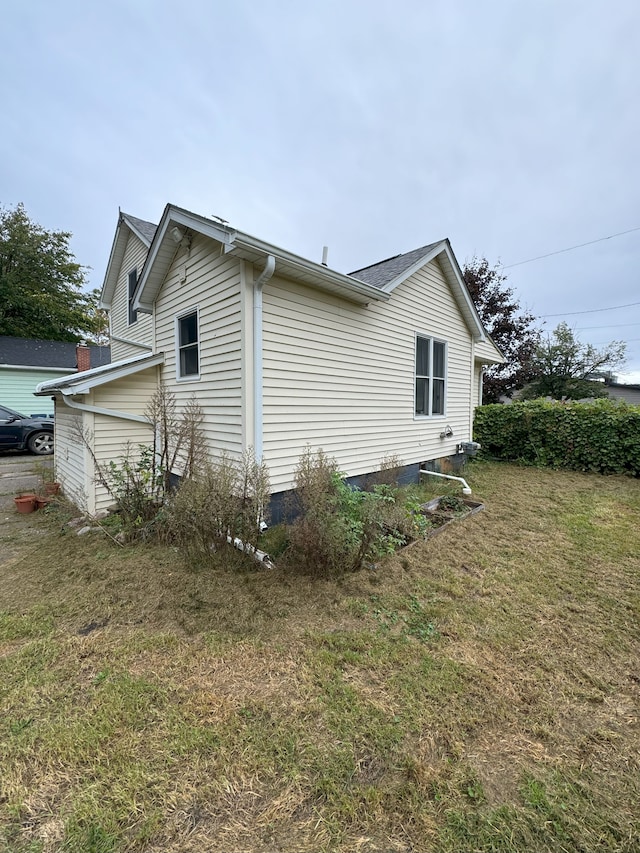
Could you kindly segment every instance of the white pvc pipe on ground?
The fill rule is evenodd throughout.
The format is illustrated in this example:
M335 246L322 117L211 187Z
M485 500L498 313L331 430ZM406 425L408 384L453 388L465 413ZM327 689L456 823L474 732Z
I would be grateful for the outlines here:
M463 485L463 494L468 496L472 494L472 490L468 485L464 478L456 476L444 474L424 469L419 469L419 473L434 476L459 482Z

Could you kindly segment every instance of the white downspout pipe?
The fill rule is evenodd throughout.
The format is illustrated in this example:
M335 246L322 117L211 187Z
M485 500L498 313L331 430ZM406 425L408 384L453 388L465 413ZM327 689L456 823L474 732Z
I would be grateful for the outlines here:
M254 450L256 461L261 462L263 453L263 287L271 278L275 270L275 257L269 253L264 268L254 283L253 314L253 361L254 419Z
M456 476L444 474L436 472L421 468L419 473L427 475L434 476L459 482L464 486L462 491L464 495L472 495L472 490L468 485L464 478Z
M132 421L145 424L151 427L152 425L148 418L142 416L105 408L77 402L62 394L61 396L64 403L69 407L76 410L99 414L120 419Z

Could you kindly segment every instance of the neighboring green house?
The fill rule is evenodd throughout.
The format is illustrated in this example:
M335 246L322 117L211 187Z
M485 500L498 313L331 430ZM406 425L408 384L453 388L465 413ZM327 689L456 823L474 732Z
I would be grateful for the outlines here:
M38 384L110 363L110 347L80 345L72 342L36 340L14 337L0 336L0 404L25 415L40 414L53 415L53 403L45 398L35 398L34 392Z

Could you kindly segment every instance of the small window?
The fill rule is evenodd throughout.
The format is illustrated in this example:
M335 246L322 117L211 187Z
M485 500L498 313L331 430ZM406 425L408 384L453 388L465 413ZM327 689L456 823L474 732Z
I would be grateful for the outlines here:
M133 310L133 303L137 282L137 269L133 269L128 276L128 323L131 325L137 322L137 310Z
M199 343L198 314L197 310L177 318L177 337L178 351L177 355L178 365L178 378L193 378L199 376Z
M421 416L436 416L445 414L446 362L446 344L427 337L416 336L415 384L415 414Z

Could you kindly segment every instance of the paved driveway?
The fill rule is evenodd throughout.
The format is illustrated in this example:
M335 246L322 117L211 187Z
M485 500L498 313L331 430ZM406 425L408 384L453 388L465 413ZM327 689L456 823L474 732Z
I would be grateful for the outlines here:
M0 511L14 510L13 499L19 492L37 491L42 484L42 476L45 471L52 472L53 468L53 457L44 458L35 456L26 452L5 451L0 453Z

